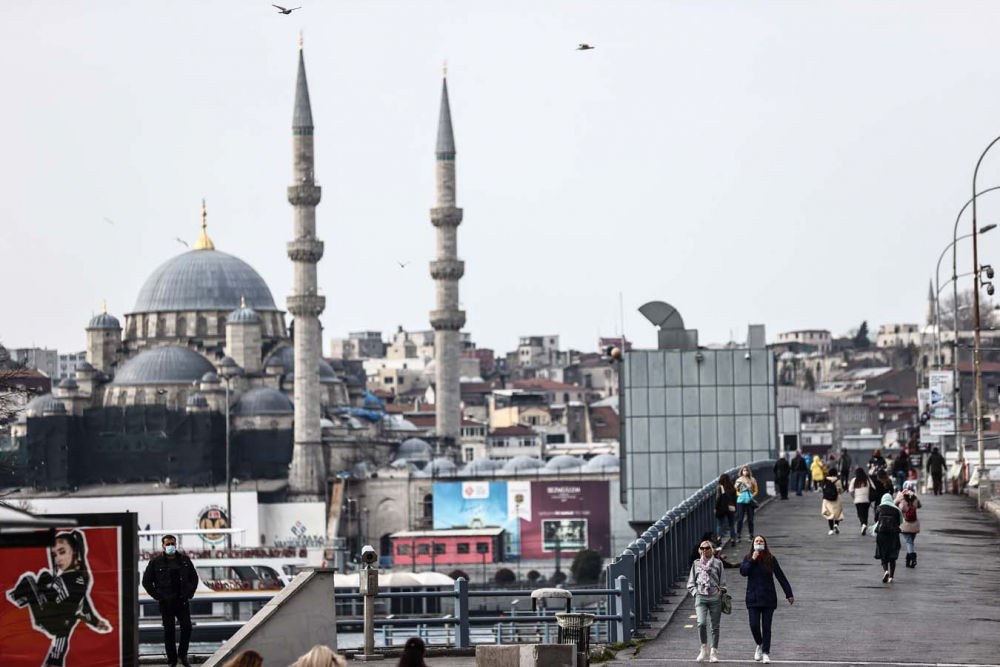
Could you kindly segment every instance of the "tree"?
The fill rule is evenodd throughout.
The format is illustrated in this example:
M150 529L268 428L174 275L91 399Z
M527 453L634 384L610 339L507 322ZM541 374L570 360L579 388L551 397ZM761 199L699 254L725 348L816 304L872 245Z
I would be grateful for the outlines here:
M865 319L861 324L854 338L854 347L857 349L867 349L871 343L869 339L869 331L867 322Z
M28 371L23 363L12 361L5 347L0 342L0 436L7 431L10 424L16 420L22 410L28 392L22 383L17 381L26 375ZM15 458L13 453L7 452L0 452L0 480L15 473L14 466ZM0 499L4 496L4 492L0 492Z
M589 549L578 552L571 566L571 573L574 580L578 582L592 582L597 581L600 577L603 566L603 560L599 553Z
M974 329L974 295L972 290L966 290L958 293L958 325L960 331L970 331ZM940 328L945 331L954 331L954 325L955 301L954 297L945 297L939 304ZM995 306L993 300L981 294L979 306L981 328L987 328L996 325L997 321Z

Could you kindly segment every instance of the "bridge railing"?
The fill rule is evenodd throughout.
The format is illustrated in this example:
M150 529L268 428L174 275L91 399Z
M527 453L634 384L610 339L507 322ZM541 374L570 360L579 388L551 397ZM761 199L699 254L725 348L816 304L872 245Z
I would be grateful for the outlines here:
M655 613L663 609L662 604L675 592L677 580L686 576L691 564L691 553L705 532L714 531L717 480L713 480L672 509L651 525L617 557L606 568L605 582L608 587L617 591L617 595L608 597L608 609L614 609L617 620L611 627L610 638L612 643L642 637L640 630L649 628ZM767 497L767 482L774 479L773 468L775 460L766 460L749 464L758 485L758 500ZM735 482L739 468L726 471Z

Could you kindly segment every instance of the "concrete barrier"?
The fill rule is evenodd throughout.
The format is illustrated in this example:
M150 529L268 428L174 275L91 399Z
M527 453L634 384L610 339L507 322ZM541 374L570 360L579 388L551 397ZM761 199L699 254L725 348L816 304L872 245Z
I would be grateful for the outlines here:
M520 647L516 646L490 645L476 645L475 663L476 667L519 667L520 663Z
M520 647L520 667L577 667L577 653L575 644L538 644Z
M252 649L264 656L266 664L289 665L318 643L337 650L336 615L334 596L334 569L314 569L303 571L273 598L232 637L204 663L205 667L218 667L242 651Z

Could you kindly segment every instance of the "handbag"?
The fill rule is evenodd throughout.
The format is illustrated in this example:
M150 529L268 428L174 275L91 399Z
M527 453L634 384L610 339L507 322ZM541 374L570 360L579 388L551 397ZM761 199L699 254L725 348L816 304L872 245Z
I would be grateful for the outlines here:
M753 499L751 492L745 490L740 493L737 502L741 504L749 504Z
M722 613L727 614L731 614L732 610L732 598L724 589L721 594L722 608Z

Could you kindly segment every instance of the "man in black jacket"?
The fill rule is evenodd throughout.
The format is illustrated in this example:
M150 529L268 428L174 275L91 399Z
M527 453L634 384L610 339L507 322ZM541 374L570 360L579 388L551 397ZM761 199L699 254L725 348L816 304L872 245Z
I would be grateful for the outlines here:
M177 551L177 538L172 535L164 535L161 541L165 552L150 560L143 575L142 584L147 593L159 603L164 632L165 645L169 666L176 667L178 660L186 667L190 667L187 655L191 632L191 623L189 602L196 591L199 579L191 559ZM180 626L180 646L175 646L175 618Z
M808 471L808 467L800 452L796 451L794 457L791 462L790 467L792 475L793 485L797 496L802 496L803 485Z
M775 479L781 499L788 499L789 476L791 471L789 463L785 457L781 456L777 461L774 467Z
M939 495L942 493L942 481L946 465L946 460L940 453L938 448L934 447L928 459L926 467L932 478L933 488L933 495Z

